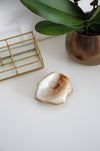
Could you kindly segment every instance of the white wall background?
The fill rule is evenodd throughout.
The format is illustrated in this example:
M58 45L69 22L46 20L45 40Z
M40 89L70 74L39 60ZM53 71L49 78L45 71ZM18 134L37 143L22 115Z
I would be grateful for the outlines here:
M41 20L43 18L40 18L40 17L36 15L31 12L21 4L19 0L0 0L0 39L4 38L21 33L33 30L34 31L36 36L38 39L45 38L47 37L45 36L44 36L35 32L34 27L36 23L37 22ZM90 8L89 3L93 0L81 0L79 4L81 5L84 11L87 11L91 9L91 6Z

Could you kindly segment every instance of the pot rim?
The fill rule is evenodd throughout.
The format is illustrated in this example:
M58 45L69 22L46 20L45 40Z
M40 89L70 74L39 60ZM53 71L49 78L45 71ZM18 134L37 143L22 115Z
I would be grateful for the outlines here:
M99 39L100 35L90 36L85 35L81 34L79 34L79 33L75 31L74 33L76 33L76 34L81 36L82 37L93 38L97 38L98 37Z

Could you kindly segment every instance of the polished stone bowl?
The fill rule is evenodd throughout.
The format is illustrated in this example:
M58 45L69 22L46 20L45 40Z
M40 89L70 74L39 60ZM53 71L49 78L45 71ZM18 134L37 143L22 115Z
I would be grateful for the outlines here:
M65 43L66 47L66 49L68 53L72 58L73 59L79 63L86 65L96 65L100 64L100 35L96 36L91 36L81 35L76 32L71 32L73 33L69 33L66 37Z

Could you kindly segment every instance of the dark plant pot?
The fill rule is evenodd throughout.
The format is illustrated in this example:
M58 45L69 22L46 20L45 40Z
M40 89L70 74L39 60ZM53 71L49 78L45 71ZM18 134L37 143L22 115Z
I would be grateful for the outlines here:
M81 35L76 32L71 32L73 33L69 33L66 37L65 43L66 47L66 49L69 55L76 61L81 64L88 65L96 65L100 64L100 35L96 36L91 36Z

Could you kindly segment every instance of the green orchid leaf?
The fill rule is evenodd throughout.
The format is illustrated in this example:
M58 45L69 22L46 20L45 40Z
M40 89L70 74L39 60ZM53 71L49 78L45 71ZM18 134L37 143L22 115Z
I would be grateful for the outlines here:
M100 33L100 24L94 24L91 26L91 30L92 29L95 31Z
M72 2L68 0L36 0L39 1L41 3L42 3L48 6L61 11L71 15L74 16L84 18L85 16L85 15L80 7L79 7Z
M92 22L96 24L100 24L100 6L98 6L96 10L95 10L93 14L88 21L88 22Z
M68 33L75 31L75 29L70 28L66 26L59 24L53 23L49 21L42 21L38 23L37 23L35 27L36 31L37 31L42 34L49 35L60 35Z
M79 30L77 31L84 30L85 24L83 23L84 24L75 25L71 25L71 28L73 28L77 30L75 31ZM69 27L70 27L70 26L69 25Z
M42 3L37 0L20 0L26 7L34 13L52 22L59 23L57 24L62 24L68 26L72 27L70 26L73 25L71 26L82 24L84 21L85 20L77 17L75 17L73 16L57 9L54 9L54 8Z
M96 10L96 8L95 8L89 12L86 13L86 18L89 20L91 20L91 18L95 12Z

